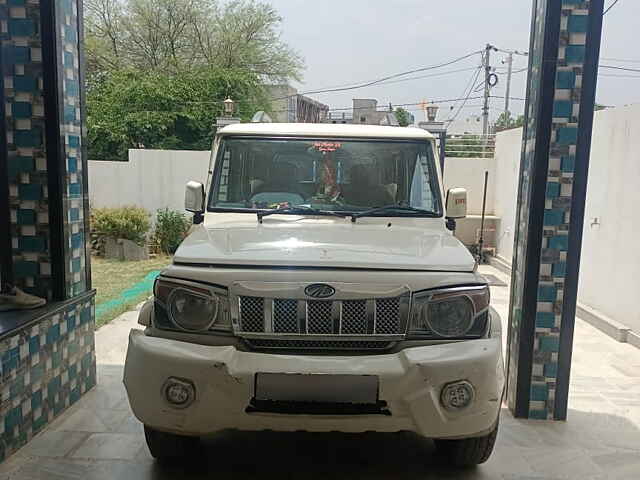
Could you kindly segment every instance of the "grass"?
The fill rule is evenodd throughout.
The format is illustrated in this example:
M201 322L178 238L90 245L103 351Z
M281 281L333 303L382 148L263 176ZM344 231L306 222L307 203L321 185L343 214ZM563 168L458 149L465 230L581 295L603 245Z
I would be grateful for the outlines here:
M149 273L166 267L171 261L169 257L161 256L149 260L128 262L115 260L109 260L93 256L91 264L92 284L96 291L96 304L97 310L101 310L100 305L109 302L117 305L103 310L96 314L96 324L97 328L109 322L121 314L132 309L151 294L151 288L144 287L139 291L135 291L133 295L122 297L122 293L126 290L143 281Z

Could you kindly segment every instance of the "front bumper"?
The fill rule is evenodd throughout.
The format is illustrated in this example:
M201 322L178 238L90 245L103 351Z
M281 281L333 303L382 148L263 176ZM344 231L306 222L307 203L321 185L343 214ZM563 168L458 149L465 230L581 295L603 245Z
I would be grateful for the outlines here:
M239 351L234 347L207 346L148 336L139 330L131 330L124 377L130 403L135 416L146 425L161 430L187 435L205 435L224 429L293 431L297 430L359 432L370 430L384 432L407 430L432 438L461 438L485 435L494 427L499 413L504 382L504 374L500 337L410 348L395 353L365 356L337 356L281 355ZM257 372L282 373L376 375L379 379L379 398L386 402L391 415L362 414L358 415L322 415L245 412L254 394L254 379ZM445 410L440 403L441 390L444 384L465 379L475 387L475 400L463 411L453 412ZM195 384L196 400L185 409L176 409L168 404L162 394L163 385L169 377L188 379Z

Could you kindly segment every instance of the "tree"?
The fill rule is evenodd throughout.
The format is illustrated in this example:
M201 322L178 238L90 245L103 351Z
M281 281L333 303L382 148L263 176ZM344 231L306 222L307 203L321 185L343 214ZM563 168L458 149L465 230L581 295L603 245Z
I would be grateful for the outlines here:
M126 160L130 148L206 150L211 147L215 118L223 114L223 100L228 96L238 100L238 115L247 121L256 110L268 110L268 103L256 75L240 71L204 68L179 74L157 72L123 71L105 75L91 87L91 94L87 96L89 155L92 160Z
M87 60L89 76L95 76L121 69L134 67L141 70L177 73L196 67L223 68L249 71L265 82L276 82L299 79L303 66L302 58L280 38L279 29L282 19L271 5L252 0L235 0L220 6L216 0L85 0L86 10L86 38Z
M405 127L411 124L412 120L411 118L411 114L406 110L401 107L397 107L394 112L397 119L400 125L400 126Z
M497 132L520 127L524 126L524 116L520 115L515 119L511 116L510 112L503 112L498 118L494 125L494 130Z

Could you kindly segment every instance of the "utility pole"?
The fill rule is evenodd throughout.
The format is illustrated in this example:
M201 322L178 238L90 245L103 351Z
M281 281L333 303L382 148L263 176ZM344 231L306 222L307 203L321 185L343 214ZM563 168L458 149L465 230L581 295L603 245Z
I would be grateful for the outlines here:
M508 120L510 116L509 103L510 105L510 89L512 77L513 65L513 52L508 52L507 62L506 60L508 71L507 76L507 80L505 100L505 120L509 121Z
M495 48L491 44L487 44L485 48L485 53L483 61L484 65L485 73L484 94L483 117L483 134L486 138L489 132L489 116L490 84L490 78L491 74L490 57L491 50Z

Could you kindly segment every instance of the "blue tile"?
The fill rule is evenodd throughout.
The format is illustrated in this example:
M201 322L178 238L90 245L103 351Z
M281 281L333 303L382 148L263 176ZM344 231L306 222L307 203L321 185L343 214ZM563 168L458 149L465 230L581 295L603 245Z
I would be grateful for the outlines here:
M86 372L87 371L91 368L93 361L91 352L85 354L81 360L81 370Z
M80 210L77 208L73 208L69 210L70 221L73 221L71 222L79 221L80 217ZM71 191L71 187L70 185L70 189Z
M22 92L35 92L38 86L37 84L37 80L35 77L27 76L13 76L13 86L15 91Z
M79 386L76 386L75 388L71 390L69 394L69 398L70 404L72 404L76 402L80 399L80 390Z
M539 339L540 344L539 345L539 350L542 352L559 352L559 337L555 337L546 336Z
M572 71L558 71L556 77L556 88L561 89L572 89L575 87L576 77L575 73Z
M8 21L8 28L10 36L27 37L33 36L36 32L35 26L35 22L33 20L26 18L10 18Z
M553 117L558 118L570 118L573 113L573 104L571 101L567 101L561 100L563 101L555 101L553 111Z
M22 415L21 406L18 406L8 411L6 415L4 420L5 426L5 432L9 431L13 431L13 429L17 427L22 421Z
M52 379L51 379L47 385L48 400L49 398L53 399L55 395L55 394L59 392L61 387L61 380L60 376L57 376Z
M549 182L547 184L546 197L549 198L556 198L560 196L560 184L556 182Z
M30 54L30 48L28 47L8 45L3 45L3 63L6 65L25 64L30 63L31 59Z
M31 399L31 409L34 410L41 407L42 405L42 390L38 390L32 394Z
M538 420L546 420L548 416L548 412L547 409L537 410L539 409L532 409L530 410L529 411L529 417L527 418Z
M562 251L568 251L568 235L557 235L548 239L548 248L550 248Z
M17 147L22 147L26 148L31 147L38 147L42 145L42 131L36 128L29 130L18 130L14 131L14 142Z
M65 85L66 83L66 94L71 97L79 97L79 84L77 81L73 80L66 80Z
M26 261L18 261L14 263L14 273L17 278L34 277L38 276L39 272L39 267L38 262Z
M545 384L535 384L535 383L531 385L530 394L530 401L546 401L548 398L548 386Z
M80 258L76 258L72 260L72 271L73 273L77 273L81 271L81 262Z
M11 113L14 118L31 118L32 114L32 107L31 103L25 102L14 102L11 106Z
M8 172L9 180L16 180L19 174L24 173L30 173L35 171L35 160L31 157L17 156L8 158Z
M40 350L40 339L39 335L34 335L36 336L32 336L29 340L29 354L32 355L36 353Z
M60 325L58 324L59 325L54 325L49 328L46 334L46 342L49 346L50 345L60 340Z
M81 310L80 317L80 321L82 324L90 322L92 319L92 313L91 308L85 308Z
M72 53L64 51L64 65L66 68L70 68L74 67L74 56ZM69 81L67 79L67 85Z
M20 200L40 200L42 196L42 186L38 184L20 184L18 188L19 196Z
M586 33L588 29L589 23L589 15L570 15L568 21L568 31L571 33Z
M77 32L76 28L69 26L65 26L65 41L71 43L76 43L77 41Z
M564 223L564 210L544 210L544 226L555 226L560 225Z
M586 50L585 46L581 45L568 45L565 50L565 59L568 63L583 64L585 59L585 54Z
M538 288L538 293L537 300L543 302L552 302L556 301L557 297L557 290L555 286L540 285Z
M558 262L553 265L552 271L552 275L555 277L562 277L566 276L566 262Z
M72 196L76 197L81 195L82 193L81 183L76 183L74 184L69 184L68 191L69 189L69 195Z
M17 212L17 225L32 225L36 224L36 220L37 218L35 210L29 209L19 209Z
M68 371L69 379L75 379L77 376L77 365L73 364L71 365L69 365Z
M73 331L76 327L76 319L75 315L71 315L73 316L69 316L66 321L67 323L67 331L69 332Z
M559 145L571 145L577 143L577 139L578 131L577 127L562 127L557 130L557 136L556 140Z
M71 148L78 148L80 145L80 140L79 136L73 135L69 135L68 139L68 143Z
M550 363L544 365L543 373L545 377L549 378L553 378L557 377L557 363Z
M68 173L77 173L77 167L78 161L77 163L77 158L73 157L69 157L67 161L68 161Z
M19 250L26 252L42 252L46 251L46 241L45 237L39 236L20 236L19 239Z
M562 172L573 173L575 170L575 157L573 156L562 156L561 159L561 170Z
M536 312L536 327L543 328L553 328L555 325L555 314L551 312Z
M63 117L64 123L71 124L69 123L74 123L76 120L76 110L75 106L69 105L65 105L64 108L64 112Z
M72 249L76 249L82 247L83 241L83 237L82 233L78 233L76 234L72 234L71 237L71 245Z

